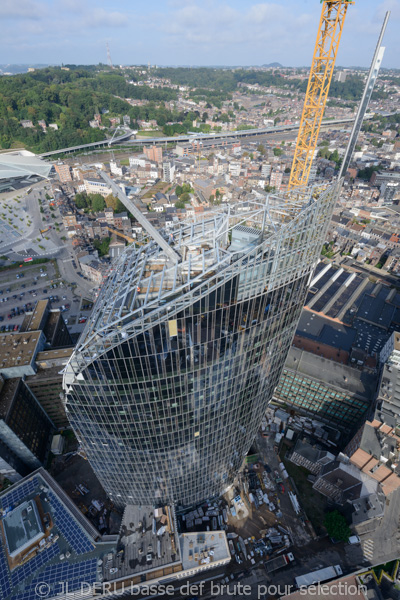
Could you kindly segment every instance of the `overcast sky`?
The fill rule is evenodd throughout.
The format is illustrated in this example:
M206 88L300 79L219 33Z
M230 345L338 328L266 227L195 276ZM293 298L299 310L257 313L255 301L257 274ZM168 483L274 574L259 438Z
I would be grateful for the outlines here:
M319 0L281 0L274 2L256 2L249 0L0 0L0 63L55 63L96 64L107 60L105 44L109 42L112 60L116 64L201 65L259 65L277 61L286 66L310 65L321 8ZM392 11L384 42L386 50L383 66L400 68L399 36L400 16L400 0L357 0L349 8L336 65L351 66L369 66L386 9Z

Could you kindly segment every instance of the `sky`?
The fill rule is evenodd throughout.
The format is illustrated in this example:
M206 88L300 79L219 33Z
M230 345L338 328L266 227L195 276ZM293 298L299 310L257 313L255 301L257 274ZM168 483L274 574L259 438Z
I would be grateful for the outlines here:
M192 65L260 65L278 61L285 66L310 66L321 9L319 0L278 0L272 3L248 0L69 0L0 0L0 64L22 64L47 63L54 64L96 64L107 61L106 46L108 41L113 64ZM386 51L382 67L400 68L400 45L398 33L400 22L400 0L357 0L348 10L336 64L342 66L358 66L369 67L385 13L389 9L391 14L384 41Z

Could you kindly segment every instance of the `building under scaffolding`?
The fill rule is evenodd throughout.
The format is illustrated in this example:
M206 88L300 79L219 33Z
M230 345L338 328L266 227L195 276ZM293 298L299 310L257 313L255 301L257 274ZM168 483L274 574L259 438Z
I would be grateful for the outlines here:
M107 493L117 505L146 504L188 506L219 494L231 485L253 441L282 370L304 303L309 281L324 242L328 225L341 185L340 180L318 195L310 189L284 198L272 194L266 200L224 208L205 218L178 224L168 238L169 248L154 241L139 249L131 245L116 261L65 371L64 386L68 416L94 470Z

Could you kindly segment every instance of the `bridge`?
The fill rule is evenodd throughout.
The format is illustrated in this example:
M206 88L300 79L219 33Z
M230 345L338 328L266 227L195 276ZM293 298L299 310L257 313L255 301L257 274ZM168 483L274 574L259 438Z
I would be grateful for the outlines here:
M137 146L149 144L156 145L171 143L190 142L219 139L234 138L258 137L262 136L299 130L299 124L295 125L283 125L258 129L253 129L219 133L210 133L206 134L200 133L194 133L169 137L159 137L138 139L136 138L127 142ZM52 151L38 155L42 158L45 158L62 154L89 149L94 149L114 145L128 140L135 134L131 129L120 136L101 141ZM327 127L350 124L354 123L354 118L338 119L324 120L320 127ZM366 115L364 120L372 119L374 115Z
M135 133L131 130L128 130L118 137L114 137L100 141L61 149L48 152L37 155L41 158L44 158L59 154L69 153L85 149L93 148L94 149L113 145L128 139Z

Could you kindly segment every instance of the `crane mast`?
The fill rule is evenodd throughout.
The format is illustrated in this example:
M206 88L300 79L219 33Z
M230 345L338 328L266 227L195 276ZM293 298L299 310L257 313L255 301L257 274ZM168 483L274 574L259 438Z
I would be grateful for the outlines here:
M289 190L307 185L326 103L331 81L348 5L354 3L348 0L324 0L321 15L305 99L288 187Z

